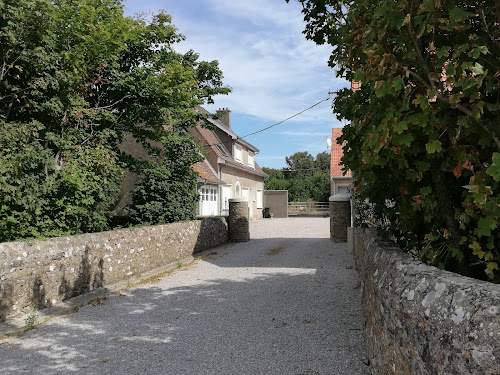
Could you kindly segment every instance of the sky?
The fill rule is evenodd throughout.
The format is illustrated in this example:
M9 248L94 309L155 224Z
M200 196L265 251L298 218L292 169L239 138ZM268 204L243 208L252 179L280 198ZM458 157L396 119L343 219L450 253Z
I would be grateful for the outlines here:
M347 81L336 77L334 70L327 65L332 46L319 46L307 40L302 32L305 25L299 1L291 0L289 4L284 0L124 0L124 13L130 16L137 12L155 13L164 8L172 17L172 22L187 39L173 48L180 53L191 49L200 54L200 60L217 60L224 75L224 83L232 88L232 94L215 96L215 105L204 105L205 109L213 113L219 108L229 108L231 112L231 123L233 131L241 137L274 124L294 115L328 97L329 93L348 86ZM286 167L285 157L305 150L314 156L327 150L326 137L331 137L331 128L344 126L332 112L330 99L294 118L269 130L245 139L260 150L255 159L261 167L281 168Z

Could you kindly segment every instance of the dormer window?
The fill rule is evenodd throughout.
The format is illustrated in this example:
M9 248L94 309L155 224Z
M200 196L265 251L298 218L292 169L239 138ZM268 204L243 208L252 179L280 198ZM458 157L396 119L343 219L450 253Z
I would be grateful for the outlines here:
M242 157L243 151L242 153L242 148L240 145L236 144L235 143L234 150L234 158L236 162L242 163Z
M217 144L215 145L220 152L223 156L228 157L228 155L221 145L219 144Z
M252 168L255 168L255 154L253 152L249 151L248 154L248 166Z

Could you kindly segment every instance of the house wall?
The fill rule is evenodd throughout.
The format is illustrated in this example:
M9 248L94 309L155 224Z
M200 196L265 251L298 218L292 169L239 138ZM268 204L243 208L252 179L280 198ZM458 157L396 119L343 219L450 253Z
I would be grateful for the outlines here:
M264 190L264 207L269 208L271 213L274 218L288 218L288 190Z
M352 188L353 186L352 177L347 177L349 178L331 178L330 189L330 195L333 196L339 193L339 187L343 187Z
M120 216L124 208L132 202L132 194L138 178L137 174L127 169L126 169L122 179L121 189L118 196L118 200L113 208ZM126 134L123 139L121 144L119 146L120 151L133 157L138 160L147 161L152 161L153 159L143 145L136 141L131 134ZM151 144L157 147L161 147L160 142L152 142Z
M379 241L372 231L356 229L354 245L356 263L362 283L362 303L365 322L364 327L366 350L373 374L387 375L438 374L500 374L500 285L473 279L425 265L404 253L393 245Z
M264 178L248 172L226 165L221 165L221 179L231 186L231 198L241 198L241 193L238 197L235 191L236 183L239 182L241 188L246 187L251 188L250 195L249 205L251 213L251 219L262 219L262 208L257 208L257 198L256 194L258 189L264 192Z
M193 254L225 243L228 239L228 227L225 219L215 218L179 223L62 237L32 242L0 243L0 321L30 312L34 309L40 309L56 305L69 298L103 287L109 287L120 282L137 281L145 274L155 274L175 267L177 262L192 260Z

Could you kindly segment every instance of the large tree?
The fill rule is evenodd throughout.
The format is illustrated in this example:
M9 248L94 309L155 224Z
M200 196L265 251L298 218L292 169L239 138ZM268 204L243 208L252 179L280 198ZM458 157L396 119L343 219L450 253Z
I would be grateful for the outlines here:
M289 201L293 202L313 200L323 202L328 200L330 193L330 180L329 176L330 156L327 152L319 153L315 158L307 152L297 152L284 159L289 167L285 169L281 170L263 167L264 172L269 176L265 181L265 190L288 190Z
M473 0L452 1L448 0L370 0L350 1L328 0L299 0L302 4L306 22L305 35L319 44L328 43L333 47L330 63L341 77L361 82L361 91L342 90L334 102L334 109L340 118L351 120L351 124L345 127L341 140L345 142L343 164L354 171L360 196L369 200L383 232L399 242L404 248L418 251L423 260L441 267L480 277L486 275L499 282L500 216L500 124L499 120L500 44L500 5L499 1Z
M185 54L177 53L172 46L184 38L172 24L169 14L161 12L147 19L141 16L133 18L124 17L121 0L0 0L0 241L27 237L50 236L106 229L125 167L138 172L144 168L152 168L151 162L141 162L120 152L120 144L130 135L149 152L156 162L167 166L170 155L164 146L175 132L187 149L192 149L192 141L185 135L187 127L195 123L201 116L192 109L197 105L212 101L213 95L228 93L230 89L222 85L222 75L216 62L198 61L198 55L191 51ZM189 178L192 183L187 193L191 194L194 178L190 173L177 179ZM179 162L189 166L190 158L180 158ZM172 171L164 170L165 176L171 179Z

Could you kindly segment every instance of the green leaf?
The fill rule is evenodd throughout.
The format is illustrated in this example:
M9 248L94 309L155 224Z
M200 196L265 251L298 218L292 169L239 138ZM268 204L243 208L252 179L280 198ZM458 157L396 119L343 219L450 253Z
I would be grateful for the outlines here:
M479 54L483 54L485 55L489 53L487 46L479 46L475 48L472 55L474 59L476 59L481 55Z
M399 77L395 80L394 80L392 85L393 87L396 91L400 91L404 86L404 82L402 78L400 77Z
M495 181L500 181L500 153L494 153L492 157L493 161L489 168L486 170L487 174L493 177Z
M422 96L424 95L420 96L419 95L418 99L420 106L422 109L426 109L429 108L429 98L426 96Z
M390 92L391 87L390 83L386 81L376 90L376 95L379 99L380 98L386 95Z
M406 135L402 135L395 138L401 145L404 145L408 147L411 145L414 139L414 136L411 134L404 134Z
M430 154L443 151L442 150L442 145L440 141L438 140L433 140L428 143L427 142L426 149L429 154Z
M481 259L483 258L486 253L482 250L481 246L477 241L473 241L469 246L473 251L473 254L477 256Z
M399 134L400 134L404 131L408 129L407 121L405 120L401 120L403 121L396 122L394 125L394 130Z
M448 57L449 55L449 50L452 48L449 46L442 46L437 53L438 58L444 57Z
M458 21L463 21L475 15L474 14L474 13L469 12L461 8L455 8L450 12L450 16L451 20Z
M491 231L495 229L497 226L497 221L494 217L490 216L485 216L487 217L480 218L478 222L478 226L477 235L480 237L485 236L489 236L491 235Z
M484 68L481 64L477 63L475 63L473 70L474 73L480 75L480 74L484 74Z

